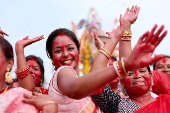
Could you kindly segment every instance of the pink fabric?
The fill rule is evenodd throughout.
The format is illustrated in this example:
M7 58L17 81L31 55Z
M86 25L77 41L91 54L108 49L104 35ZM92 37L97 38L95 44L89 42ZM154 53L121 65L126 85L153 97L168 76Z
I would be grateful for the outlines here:
M57 75L59 71L63 68L69 68L73 69L76 75L77 75L74 69L68 66L63 66L59 68L58 68L54 75L53 76L50 82L49 87L48 95L52 97L51 98L57 102L58 104L58 112L61 113L78 113L82 112L82 111L88 104L91 100L91 98L89 97L78 100L72 99L62 94L62 93L59 89L57 83Z
M152 73L154 81L154 84L152 88L154 93L159 94L157 95L162 94L170 94L170 75L162 73L157 71L153 71Z
M31 95L32 93L29 91L19 87L18 88L14 88L5 92L3 96L1 93L0 98L0 113L37 113L38 110L35 107L35 106L28 104L22 102L23 98L23 94L27 94Z

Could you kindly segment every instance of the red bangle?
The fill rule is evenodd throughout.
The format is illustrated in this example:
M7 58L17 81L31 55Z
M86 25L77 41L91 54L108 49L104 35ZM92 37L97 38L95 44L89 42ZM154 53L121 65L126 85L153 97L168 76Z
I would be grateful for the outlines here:
M17 77L17 78L22 79L29 75L30 73L30 71L28 70L18 73L16 73Z

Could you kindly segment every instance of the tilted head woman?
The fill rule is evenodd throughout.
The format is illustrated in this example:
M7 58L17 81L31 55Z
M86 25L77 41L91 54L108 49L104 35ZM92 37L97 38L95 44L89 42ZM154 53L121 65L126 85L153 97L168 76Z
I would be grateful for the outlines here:
M157 62L153 64L153 70L159 71L166 74L170 74L170 56L164 55L164 58L163 58Z
M30 55L26 57L26 60L30 70L30 73L34 81L36 87L42 87L44 80L44 69L43 60L41 58L34 55Z

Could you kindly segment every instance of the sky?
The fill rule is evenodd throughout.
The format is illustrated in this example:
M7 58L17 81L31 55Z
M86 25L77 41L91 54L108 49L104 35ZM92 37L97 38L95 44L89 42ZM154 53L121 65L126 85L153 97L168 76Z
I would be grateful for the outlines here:
M154 24L158 24L159 26L163 24L165 25L165 29L168 30L170 29L170 13L169 15L170 8L169 3L170 5L170 0L0 0L1 5L0 10L1 17L0 20L0 27L10 36L5 37L13 46L15 51L15 43L20 40L26 36L33 38L40 35L44 35L44 39L29 46L25 48L25 56L32 54L40 57L43 59L45 67L45 83L44 87L47 87L53 73L53 67L51 63L51 60L47 57L45 48L47 36L54 30L58 28L65 28L72 29L71 21L74 21L77 25L81 19L87 19L90 8L95 8L100 16L102 20L102 28L104 32L110 32L115 28L114 19L119 17L119 15L124 13L127 7L131 7L133 5L137 5L141 8L138 19L132 26L132 46L134 46L141 35L152 28ZM169 47L170 38L169 33L166 37L156 49L154 54L163 54L170 55ZM83 28L78 31L78 36L82 36L81 35ZM13 70L17 69L15 63Z

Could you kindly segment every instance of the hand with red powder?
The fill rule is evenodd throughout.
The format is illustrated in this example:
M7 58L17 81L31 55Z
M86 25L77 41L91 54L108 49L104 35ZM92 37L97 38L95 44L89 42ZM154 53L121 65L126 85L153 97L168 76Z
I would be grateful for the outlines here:
M140 68L145 67L152 64L157 61L161 59L162 57L163 59L163 55L156 55L155 57L151 58L153 53L155 49L166 35L167 33L167 31L163 31L164 29L164 25L162 25L156 32L155 30L157 29L158 25L154 25L154 26L151 31L148 31L141 36L129 57L126 59L125 60L125 65L128 65L126 66L129 70L132 69L136 69Z

